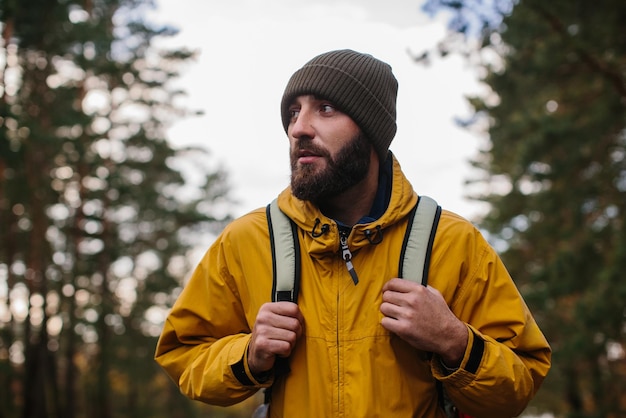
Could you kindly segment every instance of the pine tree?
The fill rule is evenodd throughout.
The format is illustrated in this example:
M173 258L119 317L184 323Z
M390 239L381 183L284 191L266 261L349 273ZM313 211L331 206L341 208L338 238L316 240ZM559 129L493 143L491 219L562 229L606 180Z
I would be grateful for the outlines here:
M480 198L490 203L491 209L481 224L490 234L553 348L553 368L535 403L536 408L574 417L619 417L626 413L626 374L624 302L626 298L626 282L622 279L626 257L626 99L626 3L614 0L603 0L594 2L521 0L507 13L510 2L443 1L428 1L432 11L442 7L454 8L454 27L470 37L478 33L482 43L478 54L490 94L470 99L475 111L473 121L487 127L488 145L474 163L485 175L476 182L484 191ZM475 14L477 3L483 7Z
M171 27L153 27L141 18L146 9L155 6L148 0L16 0L3 3L0 17L3 27L0 132L0 384L6 389L0 397L0 410L8 417L58 417L173 416L160 401L164 377L152 359L160 319L180 287L187 268L185 254L194 244L194 237L211 235L229 219L222 208L227 202L227 177L219 168L198 166L194 169L205 179L199 186L189 186L177 160L191 161L207 154L196 148L174 149L165 138L165 128L176 119L192 113L174 105L177 97L183 93L170 86L181 65L194 56L189 50L160 51L153 46L154 39L176 33ZM169 407L192 413L193 407L175 398Z

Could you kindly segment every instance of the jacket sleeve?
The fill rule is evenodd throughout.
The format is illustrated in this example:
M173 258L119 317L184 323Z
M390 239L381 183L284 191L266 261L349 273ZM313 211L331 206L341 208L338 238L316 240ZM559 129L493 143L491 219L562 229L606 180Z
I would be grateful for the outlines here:
M234 276L242 277L244 273L233 251L234 244L222 234L210 248L196 268L168 316L156 348L155 359L180 388L182 393L193 399L220 406L232 405L245 399L257 392L259 388L270 386L272 380L262 384L254 379L248 368L246 355L251 332L258 309L255 301L251 299L244 282L235 280Z
M478 230L472 227L446 247L441 257L456 257L461 263L448 263L440 270L446 276L457 274L459 281L447 280L455 284L444 288L443 292L452 310L459 319L465 322L468 328L468 346L460 367L452 373L447 372L438 358L434 357L432 363L433 376L442 382L447 394L460 411L475 417L512 417L521 414L540 386L549 370L551 362L551 349L505 267L493 248L486 242Z

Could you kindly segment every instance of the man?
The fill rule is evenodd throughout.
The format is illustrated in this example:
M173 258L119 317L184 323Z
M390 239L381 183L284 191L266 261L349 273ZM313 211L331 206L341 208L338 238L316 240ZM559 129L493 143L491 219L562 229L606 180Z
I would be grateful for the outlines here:
M460 410L473 416L511 417L520 414L539 387L550 367L550 348L498 256L469 222L443 210L433 246L428 287L397 278L399 257L409 213L419 200L389 148L396 131L397 82L389 66L371 56L348 50L328 52L312 59L290 78L282 98L281 116L290 144L291 185L278 196L279 208L296 223L301 252L301 286L297 303L272 301L272 257L265 209L256 210L229 224L207 252L171 311L158 344L156 358L187 396L212 404L229 405L246 399L262 388L271 387L270 417L444 417L440 387ZM281 373L277 360L288 362L289 372Z

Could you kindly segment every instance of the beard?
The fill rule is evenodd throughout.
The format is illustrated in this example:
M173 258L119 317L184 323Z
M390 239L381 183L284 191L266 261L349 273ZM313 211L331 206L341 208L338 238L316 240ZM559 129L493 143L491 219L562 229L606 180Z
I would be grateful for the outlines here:
M290 157L291 165L291 186L292 194L299 199L310 201L317 204L327 199L335 197L361 181L366 177L370 166L370 155L372 146L368 139L361 133L355 136L339 150L335 156L331 156L327 150L309 143L300 144L301 140L291 153ZM325 168L319 169L313 165L298 165L297 153L299 149L309 150L325 159L327 164Z

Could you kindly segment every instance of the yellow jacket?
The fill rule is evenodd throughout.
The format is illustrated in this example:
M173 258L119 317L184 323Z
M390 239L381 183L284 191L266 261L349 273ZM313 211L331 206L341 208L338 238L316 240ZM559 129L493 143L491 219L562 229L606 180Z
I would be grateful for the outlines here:
M511 417L520 414L539 387L550 367L550 348L498 256L471 224L457 215L444 211L440 220L432 254L429 284L439 290L456 316L468 325L469 344L460 368L450 374L445 373L437 357L416 350L380 326L383 283L397 275L399 257L409 212L418 198L394 157L391 199L386 211L375 223L355 225L349 237L349 246L360 282L354 284L340 255L337 224L325 216L312 204L295 199L287 188L278 198L279 207L297 223L302 257L302 277L298 303L305 320L304 331L289 360L291 372L262 384L256 381L247 368L246 351L257 312L262 304L270 301L272 288L272 265L268 227L264 208L254 211L229 224L200 262L168 317L156 351L156 359L180 387L182 392L191 398L218 405L234 404L273 384L270 416L276 417L445 417L439 406L435 379L440 380L449 396L462 411L476 417ZM373 245L367 238L365 230L375 231L380 225L383 241ZM329 224L328 231L320 235L322 224Z

